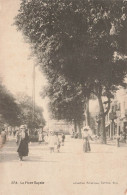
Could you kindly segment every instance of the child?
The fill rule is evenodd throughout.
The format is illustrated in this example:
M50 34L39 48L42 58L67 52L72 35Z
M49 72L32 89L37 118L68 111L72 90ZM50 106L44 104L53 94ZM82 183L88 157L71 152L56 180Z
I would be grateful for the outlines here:
M58 132L56 135L56 143L57 147L55 148L57 148L57 152L60 152L60 139L58 135Z

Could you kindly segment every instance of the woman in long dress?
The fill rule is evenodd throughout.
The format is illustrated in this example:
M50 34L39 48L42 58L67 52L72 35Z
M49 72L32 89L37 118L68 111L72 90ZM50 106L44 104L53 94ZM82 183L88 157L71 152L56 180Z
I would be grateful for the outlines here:
M19 155L20 160L24 160L23 159L24 156L28 156L29 149L28 148L29 137L28 134L26 127L23 125L20 127L19 140L18 142L19 144L17 151Z
M3 127L1 134L1 145L5 144L6 140L6 133L4 128Z
M83 146L83 151L86 152L90 152L91 150L90 146L89 139L90 136L88 131L89 129L88 128L84 128L82 133L82 137L84 141Z

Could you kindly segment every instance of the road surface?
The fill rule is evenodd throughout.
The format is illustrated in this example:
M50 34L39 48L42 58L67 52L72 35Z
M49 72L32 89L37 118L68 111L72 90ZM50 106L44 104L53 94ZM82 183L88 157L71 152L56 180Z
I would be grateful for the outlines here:
M12 137L1 150L0 153L0 195L124 195L127 188L127 145L122 145L119 149L112 143L107 145L103 145L95 143L91 143L92 152L88 153L83 153L82 146L82 140L77 139L73 139L68 136L66 139L65 145L61 147L60 153L54 152L56 153L50 154L50 153L47 145L35 143L31 143L29 146L29 156L23 159L25 161L19 161L18 156L16 150L16 145L15 141Z

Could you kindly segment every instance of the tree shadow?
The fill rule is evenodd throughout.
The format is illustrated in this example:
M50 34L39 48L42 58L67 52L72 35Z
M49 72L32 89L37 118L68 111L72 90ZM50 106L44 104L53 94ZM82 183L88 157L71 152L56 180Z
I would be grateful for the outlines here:
M2 153L0 156L0 163L14 162L18 162L19 161L18 152L17 154L15 153ZM41 163L39 162L44 163L42 162L46 163L44 162L48 163L52 162L50 163L57 163L58 161L50 159L52 160L49 160L45 159L47 158L43 159L42 157L36 156L26 156L28 157L23 157L23 162L37 162ZM22 162L21 160L20 162Z
M113 146L117 148L117 146L114 142L114 144L112 143L108 143L105 145L109 146ZM121 143L120 142L120 147L127 147L127 144ZM118 146L118 148L119 148L119 147Z
M29 156L26 160L25 157L23 161L26 162L31 162L29 163L33 162L46 163L56 163L59 161L52 160L48 160L40 158L42 157L34 156Z
M5 152L7 153L2 153L0 156L0 163L5 162L3 163L9 162L13 162L17 161L18 157L18 154L14 153L9 153Z
M57 154L64 153L73 153L71 152L65 152L61 151L56 153L59 153Z

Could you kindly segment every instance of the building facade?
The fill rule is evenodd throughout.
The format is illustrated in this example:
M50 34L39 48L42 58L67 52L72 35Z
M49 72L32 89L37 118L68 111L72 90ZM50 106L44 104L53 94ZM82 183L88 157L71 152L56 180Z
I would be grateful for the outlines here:
M125 90L120 90L116 95L113 101L112 101L110 110L107 116L106 117L106 128L107 136L112 139L118 134L122 133L120 132L125 132L127 135L127 91Z

